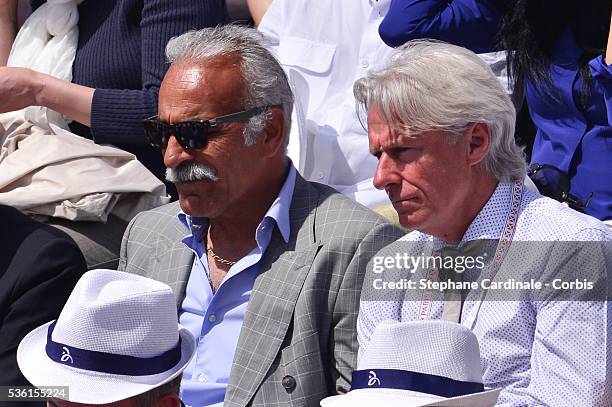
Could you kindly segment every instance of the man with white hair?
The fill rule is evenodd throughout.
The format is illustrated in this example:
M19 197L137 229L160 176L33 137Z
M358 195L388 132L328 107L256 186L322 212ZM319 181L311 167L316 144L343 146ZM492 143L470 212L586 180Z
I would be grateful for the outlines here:
M355 83L354 91L360 106L367 110L370 153L379 159L373 184L387 192L403 226L416 230L376 255L364 282L358 323L360 354L366 350L376 325L383 320L447 319L459 322L473 330L480 342L485 387L503 387L498 403L504 406L607 405L612 398L610 359L610 281L607 275L612 265L611 234L604 224L524 187L525 161L513 138L515 112L512 103L487 66L471 51L448 44L430 41L412 41L394 52L384 68Z
M264 35L266 45L276 56L288 75L295 94L295 118L289 148L289 155L302 175L307 179L329 185L358 202L394 219L394 214L386 195L372 186L372 177L377 161L367 153L367 135L355 111L355 101L352 90L355 81L365 76L368 70L379 68L392 49L384 43L379 34L379 27L391 10L392 0L247 0L249 8L259 31ZM499 53L480 54L496 68L503 64L506 58ZM500 80L506 81L505 72L500 72Z
M181 394L186 405L263 406L277 405L316 406L324 396L348 391L357 356L356 323L361 285L367 264L373 254L402 235L401 229L328 187L303 180L286 155L293 100L287 77L274 57L261 45L261 36L256 30L230 25L183 34L169 42L166 52L171 65L160 87L159 115L144 122L148 137L163 153L168 179L176 184L180 202L139 214L128 227L122 244L120 269L165 281L176 291L181 322L198 338L197 356L185 371Z

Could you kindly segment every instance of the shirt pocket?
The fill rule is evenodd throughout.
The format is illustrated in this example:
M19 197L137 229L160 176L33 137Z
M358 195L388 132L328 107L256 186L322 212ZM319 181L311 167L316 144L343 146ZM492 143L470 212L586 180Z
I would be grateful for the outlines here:
M321 106L330 84L332 65L336 51L336 44L326 44L295 37L286 37L281 40L279 47L279 57L281 62L291 74L291 79L297 98L307 116Z

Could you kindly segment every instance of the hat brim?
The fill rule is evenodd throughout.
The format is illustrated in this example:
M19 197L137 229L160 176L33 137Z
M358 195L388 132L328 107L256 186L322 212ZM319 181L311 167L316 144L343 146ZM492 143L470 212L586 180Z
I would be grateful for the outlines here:
M328 397L322 400L320 404L323 407L370 407L376 405L384 405L387 407L431 407L435 406L446 407L491 407L495 406L497 400L501 389L486 390L483 392L450 398L445 398L423 393L405 390L385 389L360 389L351 391L347 394Z
M176 378L187 366L193 356L196 345L194 337L186 328L179 326L179 335L181 339L181 360L168 371L154 375L136 376L116 375L91 371L75 368L54 362L47 355L45 349L47 337L47 330L52 321L31 331L21 342L17 351L17 360L20 370L29 382L38 387L43 386L68 386L67 401L85 404L108 404L129 398L146 392L162 385Z

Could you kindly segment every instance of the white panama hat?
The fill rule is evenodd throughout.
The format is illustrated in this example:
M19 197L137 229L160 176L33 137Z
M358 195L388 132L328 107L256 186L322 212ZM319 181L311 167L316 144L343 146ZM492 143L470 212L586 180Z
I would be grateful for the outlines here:
M482 381L482 374L478 341L475 335L468 329L457 323L437 320L407 322L383 321L376 327L370 342L360 358L358 369L353 374L351 391L344 395L328 397L321 401L322 407L360 407L364 406L407 407L444 406L494 407L501 389L485 390Z
M58 318L31 331L20 343L17 353L18 364L25 377L35 386L68 386L68 401L86 404L106 404L129 398L146 392L172 380L183 371L193 356L196 345L194 338L189 331L178 324L175 297L170 287L160 282L140 276L113 270L93 270L84 274L77 283Z

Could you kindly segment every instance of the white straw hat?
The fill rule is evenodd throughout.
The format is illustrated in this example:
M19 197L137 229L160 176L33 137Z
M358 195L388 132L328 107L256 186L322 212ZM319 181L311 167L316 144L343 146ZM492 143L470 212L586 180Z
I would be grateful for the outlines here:
M146 392L172 380L183 371L193 356L195 349L195 339L188 330L178 325L175 297L170 287L160 282L140 276L113 270L93 270L84 274L75 286L58 319L36 328L21 341L17 353L17 361L24 376L35 386L69 386L68 401L86 404L106 404L129 398Z
M377 406L394 407L449 406L491 407L495 405L500 389L485 390L482 381L479 347L476 336L468 329L457 323L437 320L407 322L383 321L377 326L370 342L362 355L357 369L353 374L351 391L345 395L328 397L320 402L322 407L348 407Z

